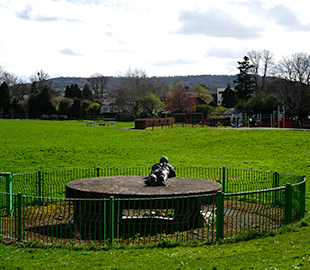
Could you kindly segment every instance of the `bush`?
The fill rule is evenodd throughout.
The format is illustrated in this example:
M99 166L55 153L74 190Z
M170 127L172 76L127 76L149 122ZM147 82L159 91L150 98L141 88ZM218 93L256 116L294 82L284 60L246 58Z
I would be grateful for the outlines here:
M59 119L60 121L65 120L66 120L68 116L66 115L59 115Z

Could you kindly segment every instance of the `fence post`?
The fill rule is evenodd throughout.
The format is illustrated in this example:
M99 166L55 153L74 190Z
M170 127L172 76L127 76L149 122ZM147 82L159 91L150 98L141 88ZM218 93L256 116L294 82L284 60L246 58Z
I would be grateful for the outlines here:
M292 215L291 217L292 211L292 195L291 184L289 183L286 184L285 193L285 224L290 224L292 220Z
M220 191L217 191L216 196L216 208L217 206L216 213L216 241L220 240L218 239L223 239L224 220L224 193Z
M109 236L110 244L113 244L114 240L114 197L112 196L110 196L109 205Z
M6 185L7 201L6 205L7 209L7 216L10 217L12 216L13 210L13 203L12 186L12 173L8 172L3 172L5 173L1 173L6 179Z
M22 235L21 230L22 232L22 224L21 226L22 222L21 222L22 220L22 210L21 212L22 205L21 201L22 197L21 196L21 191L20 193L19 191L17 199L18 197L18 241L21 241Z
M222 178L222 191L225 192L225 185L226 173L226 169L227 168L223 167Z
M97 177L100 177L100 168L98 166L96 170L97 170Z

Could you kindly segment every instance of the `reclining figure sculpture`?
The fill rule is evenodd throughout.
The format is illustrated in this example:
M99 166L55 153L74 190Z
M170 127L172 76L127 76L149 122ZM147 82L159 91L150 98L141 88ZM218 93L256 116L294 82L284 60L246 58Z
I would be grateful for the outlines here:
M152 167L152 170L149 175L146 181L145 182L146 185L151 186L167 186L167 179L170 178L175 177L176 175L174 168L169 164L168 163L168 158L166 157L161 157L159 163L155 163Z

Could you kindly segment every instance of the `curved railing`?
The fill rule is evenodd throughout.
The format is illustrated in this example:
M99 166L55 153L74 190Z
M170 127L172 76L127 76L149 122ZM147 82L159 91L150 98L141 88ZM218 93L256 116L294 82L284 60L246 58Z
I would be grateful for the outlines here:
M178 241L189 241L196 240L206 242L212 242L219 239L234 237L253 231L258 233L277 229L284 224L288 224L302 218L305 212L305 192L306 176L301 176L268 172L221 168L191 167L175 167L178 176L183 177L205 179L218 182L222 185L222 191L214 194L191 196L178 196L166 198L156 198L122 199L118 198L96 199L78 199L66 198L66 184L73 180L92 177L138 175L145 176L151 171L151 167L134 167L132 168L101 168L54 171L41 171L30 173L15 174L9 173L0 173L0 235L21 241L41 241L47 243L95 243L99 245L105 245L109 243L122 243L129 244L136 243L149 244L166 239ZM192 213L188 210L196 204L200 212Z

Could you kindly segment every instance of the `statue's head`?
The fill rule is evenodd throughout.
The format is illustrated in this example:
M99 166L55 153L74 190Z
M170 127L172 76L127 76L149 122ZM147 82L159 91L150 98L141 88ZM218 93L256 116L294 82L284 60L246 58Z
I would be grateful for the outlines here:
M168 163L168 158L166 157L161 157L160 159L160 163Z

